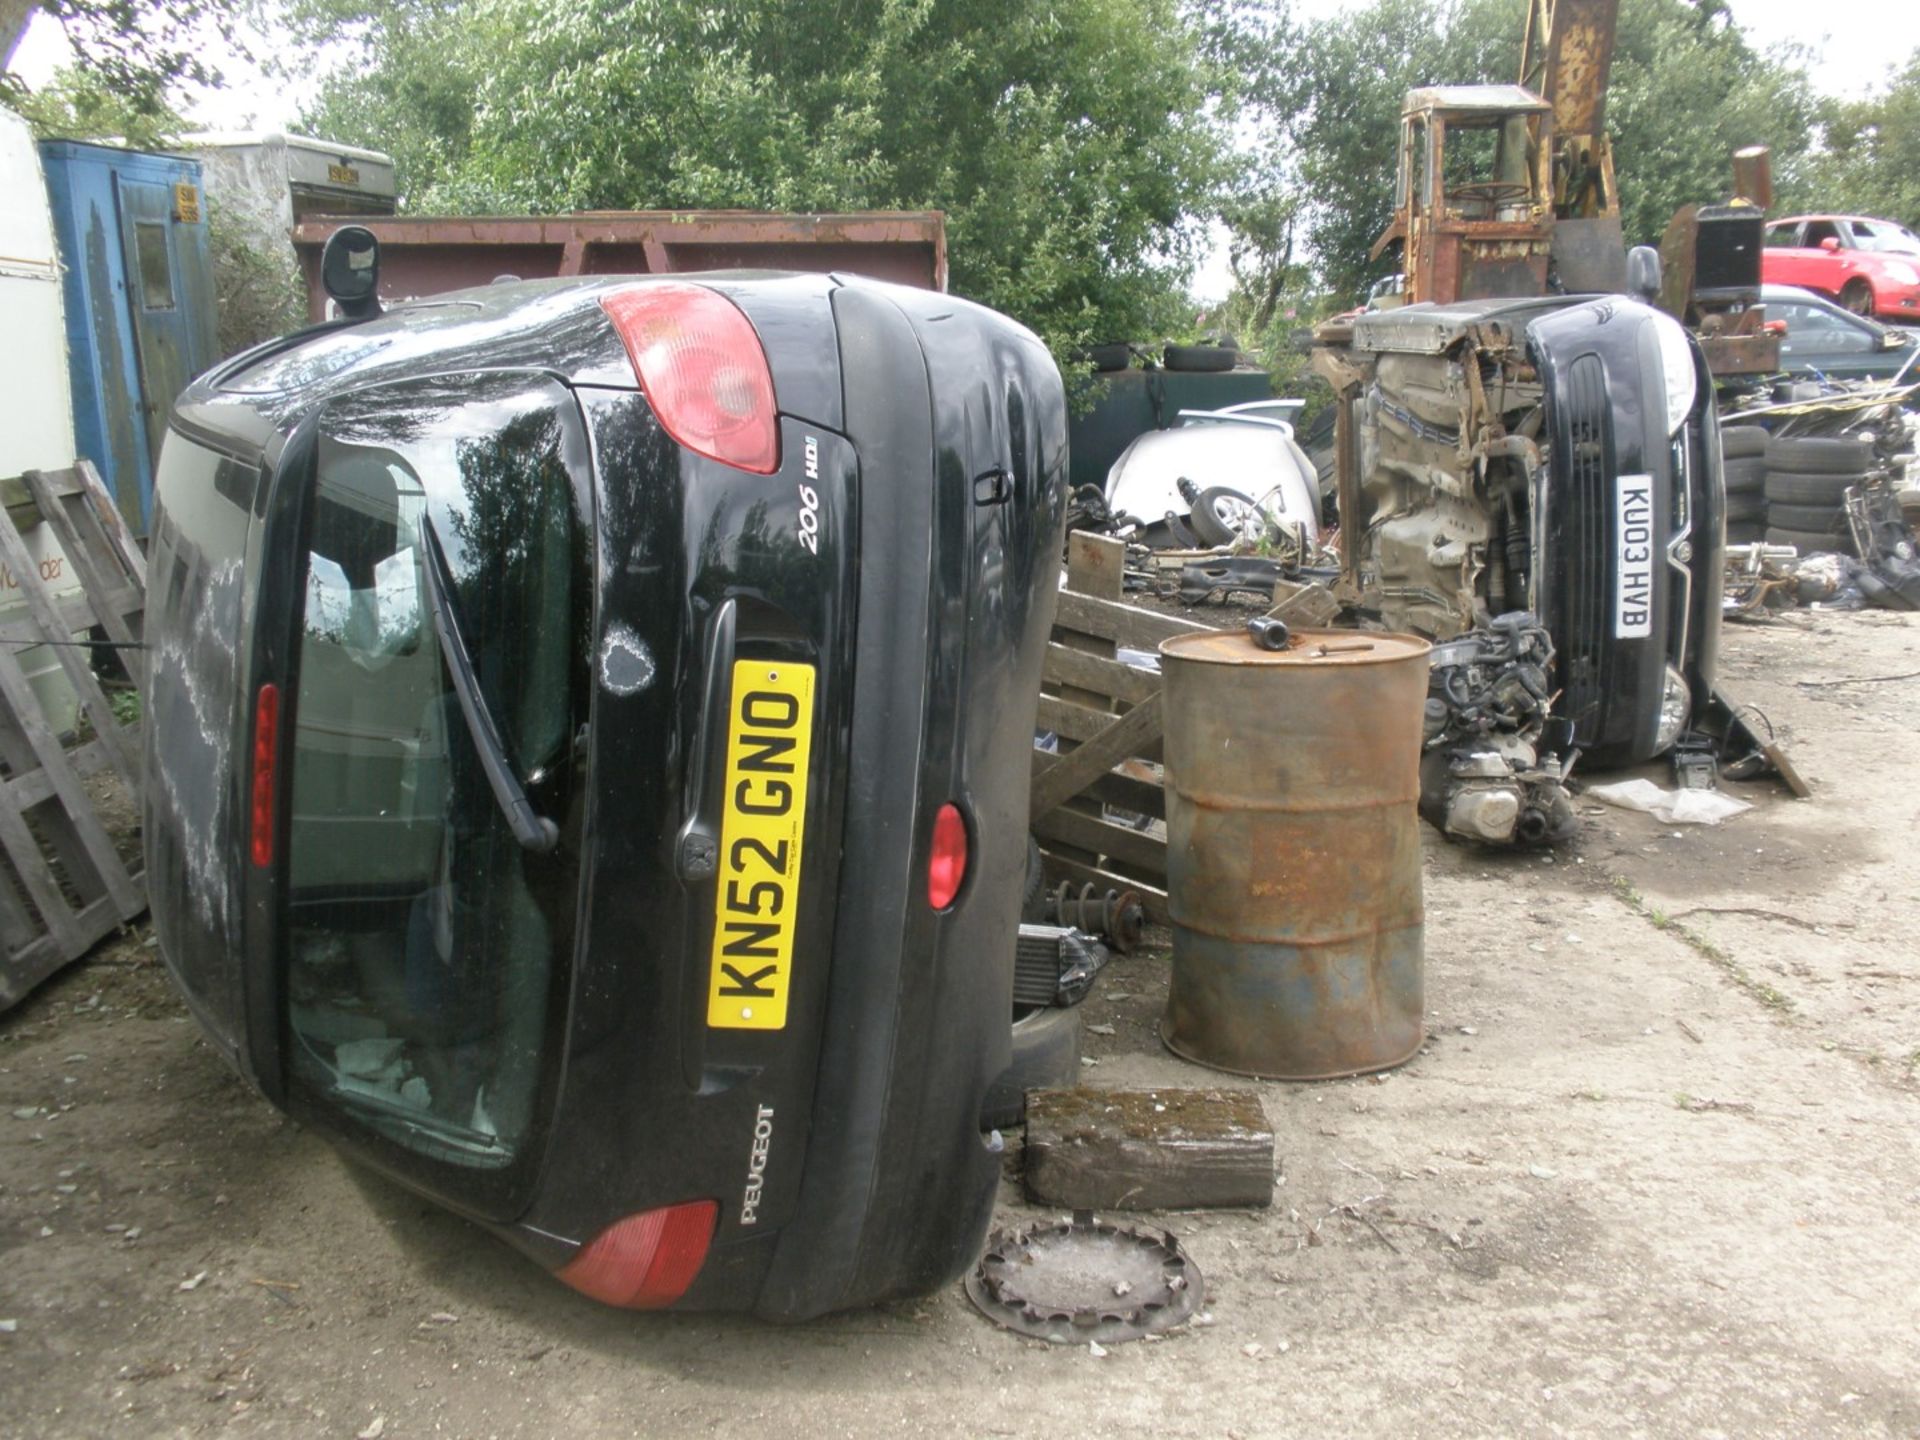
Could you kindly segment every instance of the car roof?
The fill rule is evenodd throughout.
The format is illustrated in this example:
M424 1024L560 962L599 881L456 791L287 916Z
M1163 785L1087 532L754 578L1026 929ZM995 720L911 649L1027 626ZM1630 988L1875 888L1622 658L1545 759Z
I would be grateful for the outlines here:
M1806 221L1823 220L1839 220L1851 223L1858 222L1899 226L1897 222L1870 216L1832 212L1821 212L1782 217L1768 222L1769 227Z
M1812 291L1802 287L1776 283L1766 283L1761 286L1762 302L1777 301L1811 302L1836 308L1823 297Z

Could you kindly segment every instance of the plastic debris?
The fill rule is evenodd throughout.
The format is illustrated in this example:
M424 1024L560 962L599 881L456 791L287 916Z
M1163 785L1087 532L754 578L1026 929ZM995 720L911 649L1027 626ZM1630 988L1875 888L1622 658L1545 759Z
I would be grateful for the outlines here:
M1669 790L1642 778L1591 787L1586 792L1592 798L1617 807L1651 814L1664 823L1713 825L1752 808L1751 804L1714 790Z

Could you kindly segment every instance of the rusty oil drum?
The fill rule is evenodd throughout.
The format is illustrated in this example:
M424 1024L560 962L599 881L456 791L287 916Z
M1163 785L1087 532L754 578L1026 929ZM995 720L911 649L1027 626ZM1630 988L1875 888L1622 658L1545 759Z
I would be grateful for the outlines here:
M1410 1059L1423 1041L1423 919L1418 769L1430 646L1414 636L1347 631L1295 632L1285 650L1265 651L1243 632L1180 635L1162 643L1170 909L1173 922L1172 981L1161 1035L1171 1051L1213 1068L1271 1079L1321 1079L1388 1068Z

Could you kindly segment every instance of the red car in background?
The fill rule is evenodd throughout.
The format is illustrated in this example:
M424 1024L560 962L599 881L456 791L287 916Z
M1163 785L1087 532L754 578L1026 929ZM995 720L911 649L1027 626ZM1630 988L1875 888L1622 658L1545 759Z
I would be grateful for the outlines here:
M1920 316L1920 240L1905 227L1889 221L1852 216L1818 215L1783 218L1767 226L1762 257L1762 282L1800 286L1832 296L1854 313L1912 320Z

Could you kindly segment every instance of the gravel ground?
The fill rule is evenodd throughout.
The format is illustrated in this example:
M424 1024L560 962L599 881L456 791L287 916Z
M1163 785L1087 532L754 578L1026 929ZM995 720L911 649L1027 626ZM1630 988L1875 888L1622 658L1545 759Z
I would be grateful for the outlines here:
M1920 806L1910 767L1919 684L1916 671L1920 618L1866 612L1729 633L1726 682L1768 716L1818 789L1810 802L1747 786L1758 808L1716 829L1677 830L1582 800L1578 842L1557 858L1490 855L1426 838L1428 1045L1402 1070L1360 1081L1258 1087L1277 1134L1282 1176L1271 1211L1163 1216L1209 1278L1205 1325L1100 1355L1013 1339L974 1315L956 1286L928 1299L785 1329L712 1316L629 1316L584 1303L484 1234L357 1169L260 1103L200 1042L139 931L120 938L0 1020L0 1434L357 1436L734 1435L1087 1435L1150 1430L1168 1436L1406 1434L1920 1435L1920 945ZM1166 990L1164 953L1119 960L1091 1004L1095 1085L1209 1083L1159 1048L1152 1027ZM1002 1220L1032 1218L1009 1181Z

